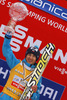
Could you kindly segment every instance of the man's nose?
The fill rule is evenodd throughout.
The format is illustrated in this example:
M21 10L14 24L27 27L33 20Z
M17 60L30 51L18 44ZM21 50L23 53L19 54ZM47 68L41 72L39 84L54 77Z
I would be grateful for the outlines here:
M32 56L30 56L30 59L32 59Z

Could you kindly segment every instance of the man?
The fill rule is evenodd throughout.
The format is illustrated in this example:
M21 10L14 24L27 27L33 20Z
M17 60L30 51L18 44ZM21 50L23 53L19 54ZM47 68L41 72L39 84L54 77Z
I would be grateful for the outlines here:
M19 100L21 95L23 92L28 81L29 81L30 77L32 74L36 66L36 62L39 58L40 53L38 47L36 46L28 48L25 55L25 59L22 60L22 61L16 58L11 49L10 43L12 35L11 34L11 30L9 29L7 33L6 32L5 37L2 50L3 51L3 55L5 56L7 63L11 69L9 77L5 86L3 89L3 90L0 94L0 100ZM39 82L36 87L36 85L34 86L32 86L33 92L34 92L32 96L31 95L31 100L39 100L39 94L41 79L40 80ZM23 56L23 55L24 54L20 55Z

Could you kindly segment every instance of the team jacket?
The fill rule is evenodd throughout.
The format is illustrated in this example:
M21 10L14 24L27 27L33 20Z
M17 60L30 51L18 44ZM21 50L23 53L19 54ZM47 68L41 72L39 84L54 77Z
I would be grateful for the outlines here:
M6 34L5 37L2 50L3 51L3 55L4 55L8 64L11 69L9 77L5 86L2 92L3 92L7 95L8 95L13 98L17 100L19 100L20 97L23 92L26 85L29 80L30 77L33 71L36 66L36 64L32 65L31 65L25 61L27 60L25 59L21 61L16 58L11 49L10 43L11 39L11 36ZM38 86L37 92L35 94L34 92L31 98L32 100L36 99L34 100L39 100L39 92L40 88L41 78L40 80L37 86Z

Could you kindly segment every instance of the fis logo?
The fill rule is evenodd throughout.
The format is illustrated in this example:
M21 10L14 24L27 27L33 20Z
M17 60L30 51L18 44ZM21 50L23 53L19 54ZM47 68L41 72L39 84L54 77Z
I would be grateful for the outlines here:
M65 87L59 84L47 79L43 77L42 76L42 81L40 93L40 98L43 100L60 100L61 97Z
M64 8L53 3L49 1L45 0L19 0L21 1L28 4L40 9L46 12L51 14L64 20L67 21L67 9Z

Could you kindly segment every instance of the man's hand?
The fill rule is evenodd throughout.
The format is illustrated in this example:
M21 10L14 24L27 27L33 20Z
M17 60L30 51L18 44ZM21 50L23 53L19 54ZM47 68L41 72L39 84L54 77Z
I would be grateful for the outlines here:
M7 26L10 26L14 29L16 25L17 20L13 20L13 18L11 18L8 23Z
M37 89L37 85L35 85L31 87L34 93L36 93Z
M37 90L37 85L35 85L30 88L32 89L35 94ZM25 100L29 100L28 96ZM31 98L31 95L30 96Z
M24 100L29 100L28 97Z
M5 33L10 32L11 32L11 35L14 34L15 30L14 30L16 25L16 21L15 21L12 19L11 18L7 25L4 29L4 31Z

